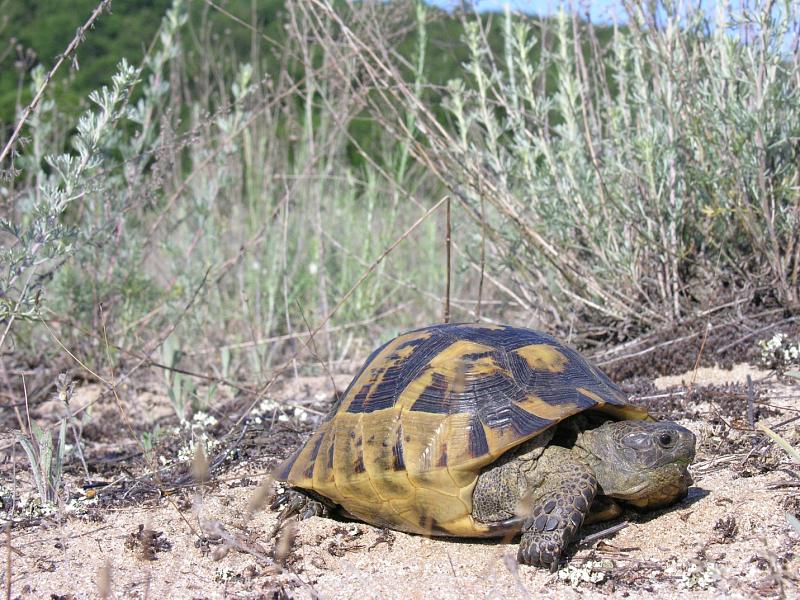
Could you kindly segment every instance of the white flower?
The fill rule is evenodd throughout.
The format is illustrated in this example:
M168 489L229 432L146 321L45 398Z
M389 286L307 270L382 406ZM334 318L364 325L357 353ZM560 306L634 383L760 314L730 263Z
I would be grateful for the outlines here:
M252 412L252 414L257 415L262 415L268 412L270 412L278 408L279 406L277 402L270 398L266 398L259 403L259 404Z
M577 587L581 582L590 583L598 583L604 581L606 577L607 571L613 568L613 563L609 560L592 561L590 560L581 565L569 564L558 572L558 578L567 581L573 587Z
M193 421L196 425L200 425L204 430L212 426L216 425L218 421L214 416L207 413L203 411L199 411L193 415Z

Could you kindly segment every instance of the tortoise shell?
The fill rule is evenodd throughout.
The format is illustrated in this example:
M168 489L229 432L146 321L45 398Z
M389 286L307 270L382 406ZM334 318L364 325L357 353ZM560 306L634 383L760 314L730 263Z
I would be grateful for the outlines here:
M276 470L274 478L326 498L362 521L414 533L465 536L503 535L509 524L485 524L472 519L472 493L481 470L510 450L532 438L566 418L586 410L598 410L615 419L646 419L648 413L630 405L621 389L575 351L542 332L507 326L479 324L448 324L431 326L402 334L374 351L330 412L305 443Z

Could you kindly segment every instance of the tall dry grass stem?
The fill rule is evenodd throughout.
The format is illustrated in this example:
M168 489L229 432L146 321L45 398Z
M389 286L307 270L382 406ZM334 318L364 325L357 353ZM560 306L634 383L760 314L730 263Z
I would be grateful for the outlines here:
M443 322L450 323L450 304L451 282L451 203L449 195L446 200L445 223L445 296Z

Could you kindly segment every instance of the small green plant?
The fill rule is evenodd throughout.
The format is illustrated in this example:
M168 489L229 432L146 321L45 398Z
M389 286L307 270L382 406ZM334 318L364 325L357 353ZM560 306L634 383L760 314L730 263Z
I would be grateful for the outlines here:
M180 423L185 423L187 418L187 410L191 405L191 399L195 396L196 385L183 374L173 369L180 359L181 353L174 338L170 337L165 340L162 346L162 360L168 368L164 372L165 381L167 386L167 391L170 402Z
M758 422L757 427L771 438L777 445L781 447L796 464L800 466L800 452L796 449L784 438L770 428L763 422ZM791 512L786 512L785 517L789 525L800 535L800 522ZM800 372L796 377L800 380Z
M61 402L67 414L66 421L73 435L75 445L74 448L83 468L87 479L89 478L89 473L83 452L83 447L82 434L84 423L91 419L91 407L87 407L80 419L74 415L70 402L73 396L75 387L75 382L65 373L60 373L56 379L56 392L58 400Z
M141 433L139 437L144 456L145 462L149 468L157 464L157 446L161 439L165 436L165 432L161 428L159 424L156 424L151 431L145 431Z
M784 450L794 462L800 465L800 451L792 447L789 442L770 428L762 421L761 421L755 426L769 436L772 440Z
M168 378L172 380L167 392L171 403L180 422L185 422L187 418L187 410L191 405L191 400L193 397L196 387L193 382L181 373L175 372Z
M56 503L61 486L67 430L67 420L63 418L60 422L57 445L54 449L53 439L51 433L42 429L35 421L30 423L31 435L17 434L17 438L26 453L42 505Z
M783 372L790 368L800 366L800 340L792 340L786 333L778 332L771 339L758 341L758 344L761 350L761 362L769 368Z

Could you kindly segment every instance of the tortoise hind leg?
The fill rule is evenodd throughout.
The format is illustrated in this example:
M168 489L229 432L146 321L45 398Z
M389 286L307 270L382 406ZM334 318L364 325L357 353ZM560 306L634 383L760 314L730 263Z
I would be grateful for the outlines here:
M567 545L572 541L589 511L597 491L597 481L589 466L577 460L567 449L550 446L540 460L540 466L545 467L544 480L537 488L533 497L523 498L522 503L526 517L523 524L518 556L518 562L549 568L552 573L558 569L559 560ZM548 470L547 465L554 465Z
M270 507L273 510L282 509L278 517L277 528L281 527L284 522L297 514L299 520L304 520L314 516L329 516L333 507L329 504L324 502L315 495L308 492L296 489L288 489L276 497Z
M586 525L610 520L619 517L623 512L623 508L611 498L602 494L596 496L590 508L590 512L586 517L584 521Z

